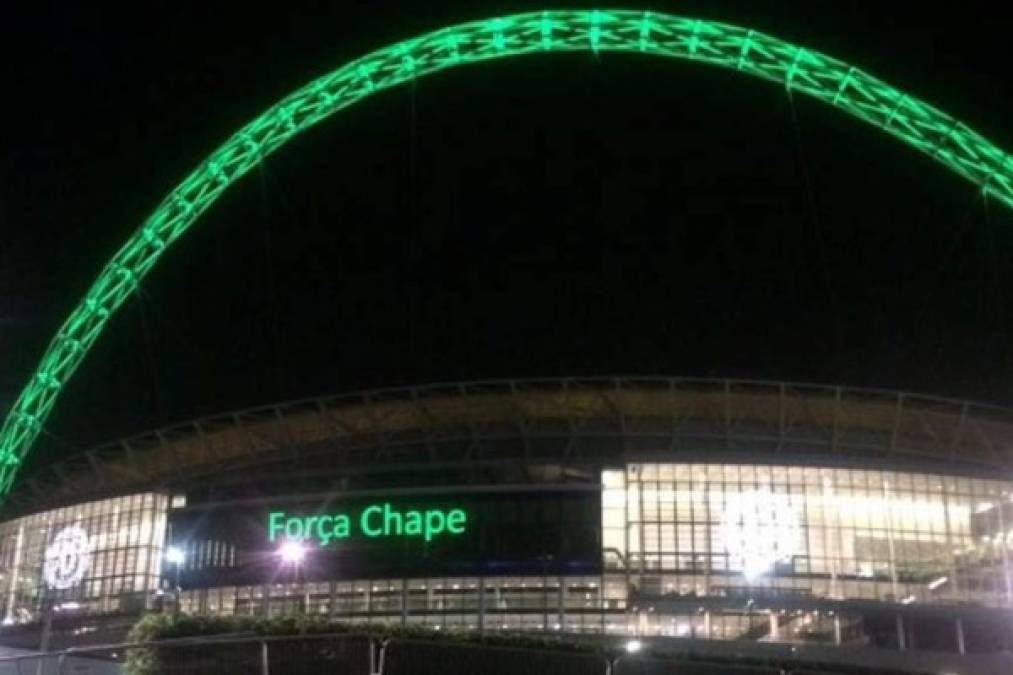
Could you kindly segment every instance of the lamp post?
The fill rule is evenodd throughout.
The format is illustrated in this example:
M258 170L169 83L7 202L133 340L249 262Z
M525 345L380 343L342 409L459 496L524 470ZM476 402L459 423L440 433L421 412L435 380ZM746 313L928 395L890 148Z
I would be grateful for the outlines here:
M606 675L616 675L619 662L625 657L639 653L643 646L640 640L632 639L626 642L624 646L624 651L609 658L606 663Z
M43 623L40 639L39 650L40 654L36 671L36 675L42 675L45 668L45 653L48 652L52 629L53 614L55 610L55 602L49 587L43 587L42 601Z
M549 631L548 618L548 590L547 586L548 574L548 568L554 559L552 555L542 555L537 558L541 562L542 570L542 598L543 620L543 632Z
M282 543L277 552L283 565L293 567L296 584L302 585L305 592L305 586L302 581L300 573L302 564L307 554L307 546L298 540L287 540ZM304 592L303 607L304 614L308 608L309 602L308 594Z
M170 546L165 553L165 561L175 566L174 603L174 611L178 613L180 610L181 590L180 583L180 574L181 566L185 560L185 554L182 548L175 546Z

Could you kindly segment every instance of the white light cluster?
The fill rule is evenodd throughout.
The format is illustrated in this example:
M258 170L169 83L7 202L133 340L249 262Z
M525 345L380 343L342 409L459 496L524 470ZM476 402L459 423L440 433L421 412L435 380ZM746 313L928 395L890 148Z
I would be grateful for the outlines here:
M307 547L299 541L287 540L281 544L278 550L278 554L284 564L297 566L301 564L306 557Z
M740 569L747 578L755 578L771 571L776 563L789 560L799 550L800 530L800 520L798 512L790 503L786 495L756 490L730 495L723 512L721 531L725 549L730 555L729 565L734 569Z
M180 565L185 561L185 555L184 550L176 546L169 546L165 554L165 559L169 564Z
M89 537L86 531L78 525L71 525L60 530L50 543L45 552L43 574L49 588L57 590L65 590L73 587L80 583L89 567L91 560L91 547Z

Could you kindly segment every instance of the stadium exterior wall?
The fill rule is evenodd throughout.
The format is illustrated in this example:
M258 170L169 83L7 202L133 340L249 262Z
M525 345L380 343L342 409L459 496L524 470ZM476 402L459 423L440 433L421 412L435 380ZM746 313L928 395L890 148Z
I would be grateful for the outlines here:
M57 640L86 641L111 621L158 609L218 614L320 613L356 621L421 623L447 629L548 631L666 638L857 646L918 652L999 653L1013 647L1013 537L1013 411L909 394L783 383L659 378L604 378L465 383L373 392L286 404L199 420L101 448L43 470L17 489L0 530L0 612L8 637L26 639L55 624Z

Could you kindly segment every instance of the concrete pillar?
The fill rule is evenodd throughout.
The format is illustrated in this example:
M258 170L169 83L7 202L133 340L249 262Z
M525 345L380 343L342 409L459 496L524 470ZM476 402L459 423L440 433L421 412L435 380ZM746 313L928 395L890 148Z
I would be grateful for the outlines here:
M962 655L966 654L965 643L965 638L962 618L958 617L955 622L956 637L957 643L958 653Z
M834 639L835 645L840 646L842 643L842 636L840 615L835 613L834 618Z
M704 614L704 638L708 640L712 638L711 613L708 609Z
M770 629L770 638L774 641L779 640L780 636L778 615L776 611L770 609L769 613Z
M904 622L902 615L898 614L896 616L896 624L898 647L902 651L906 649L906 638Z

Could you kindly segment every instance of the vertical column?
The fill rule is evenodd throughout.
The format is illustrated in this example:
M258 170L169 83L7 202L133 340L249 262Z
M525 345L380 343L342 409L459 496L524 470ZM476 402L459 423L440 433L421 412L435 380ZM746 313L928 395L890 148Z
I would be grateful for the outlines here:
M648 635L650 634L650 630L648 613L642 609L638 609L636 616L637 622L636 634L638 637Z
M906 649L906 638L904 622L902 615L898 614L896 616L896 625L898 648L902 651Z
M561 631L565 631L566 622L565 619L565 577L561 575L557 578L559 584L557 598L557 620Z
M957 572L958 569L956 547L954 543L953 528L951 521L951 517L949 499L949 478L941 478L943 487L942 495L943 501L945 523L946 545L951 564L950 565L950 596L955 599L960 599L960 581Z
M644 482L642 478L642 465L638 465L637 472L637 516L638 520L637 525L637 538L639 558L639 566L638 570L641 575L638 580L638 590L643 582L643 576L645 572L646 559L645 536L644 532L645 528L644 505Z
M542 590L542 612L543 624L542 628L543 632L549 630L549 621L548 617L549 613L548 588L548 584L547 567L545 561L543 561Z
M479 577L478 591L479 595L478 602L478 633L484 636L485 628L486 596L485 589L485 576Z
M706 552L704 574L704 594L709 596L711 592L711 573L713 565L713 556L716 551L721 551L721 546L712 541L712 529L709 525L705 530ZM716 518L720 521L720 515L711 513L711 482L709 478L704 483L705 522L709 524ZM695 531L693 537L693 560L696 561L695 536ZM678 526L676 526L676 543L678 549ZM723 495L719 494L717 499L721 499ZM694 516L694 526L697 521ZM678 516L675 521L678 522Z
M603 636L606 632L607 625L608 600L606 599L605 584L605 576L603 571L599 578L599 583L597 604L598 604L600 615L600 631Z
M409 596L408 587L408 579L404 578L402 579L401 596L401 625L403 626L407 625L408 605Z
M5 610L5 621L13 622L17 593L19 586L19 574L22 563L22 550L24 538L24 518L19 521L12 566L11 579L7 588L8 592L7 604ZM177 608L178 606L178 596L177 598Z
M712 636L711 611L707 609L704 614L704 638L709 640Z
M963 655L966 653L965 644L965 639L962 618L957 616L955 623L956 638L957 642L958 654Z
M769 610L770 639L773 641L779 640L780 636L778 615L776 610Z
M623 568L625 579L625 600L624 613L628 614L630 598L629 597L629 590L631 586L631 557L633 553L631 549L630 535L631 523L629 464L623 466L623 494L624 516L624 554L625 558Z
M822 486L824 529L824 539L828 549L825 553L830 560L830 597L839 599L837 576L838 563L841 558L840 531L840 516L834 496L833 485L830 476L824 476L821 482Z
M1011 579L1007 545L1007 534L1005 525L1004 510L1005 504L1008 503L1008 497L1005 492L1002 492L998 501L997 512L998 516L999 530L995 538L995 543L1001 547L1001 557L1003 568L1003 577L1005 586L1007 605L1013 605L1013 581Z
M835 645L840 646L842 643L842 636L840 615L835 613L834 618L834 639Z
M899 600L898 578L897 571L895 550L893 512L889 490L889 483L884 477L883 484L883 491L886 514L886 521L891 581L891 591L894 601Z

